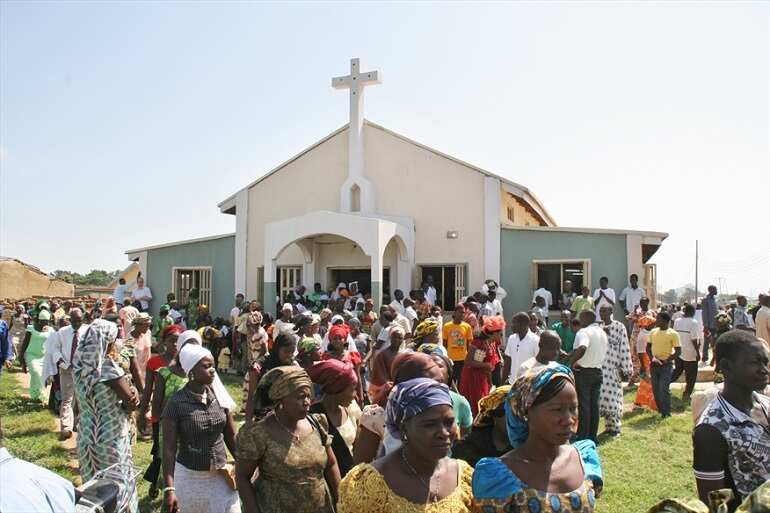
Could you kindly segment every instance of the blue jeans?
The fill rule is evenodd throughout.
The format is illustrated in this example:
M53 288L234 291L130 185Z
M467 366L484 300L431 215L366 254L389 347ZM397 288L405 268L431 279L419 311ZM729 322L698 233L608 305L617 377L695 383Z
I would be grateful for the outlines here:
M673 366L671 362L661 365L651 364L651 380L654 397L660 413L664 417L670 416L671 410L671 401L670 386L673 370Z

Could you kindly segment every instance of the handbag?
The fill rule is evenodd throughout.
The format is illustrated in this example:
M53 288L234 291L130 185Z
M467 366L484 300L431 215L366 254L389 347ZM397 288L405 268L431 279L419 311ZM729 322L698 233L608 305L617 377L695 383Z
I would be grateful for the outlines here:
M235 466L231 463L228 462L224 467L216 469L217 473L222 475L229 487L233 490L237 490L237 485L235 473Z
M322 447L326 448L326 439L323 434L326 431L322 429L316 416L317 415L312 413L307 416L308 420L313 427L317 432L321 441ZM336 513L336 505L325 477L325 475L323 480L324 484L326 499L331 509L332 513Z

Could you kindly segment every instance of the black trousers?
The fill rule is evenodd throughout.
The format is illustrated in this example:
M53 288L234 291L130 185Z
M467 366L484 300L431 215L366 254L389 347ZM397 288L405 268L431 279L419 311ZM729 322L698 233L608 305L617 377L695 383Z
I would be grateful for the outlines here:
M579 421L578 430L576 436L576 440L589 439L597 442L599 420L599 401L602 382L602 370L598 368L581 368L575 371L575 379L578 398L578 407Z
M685 397L690 397L694 389L697 378L698 368L698 361L684 361L678 357L675 361L675 367L670 381L675 383L684 371L686 383L684 394Z
M153 442L151 450L152 460L144 474L143 478L154 486L158 485L160 475L162 467L162 455L160 453L161 449L159 441L160 429L160 424L155 422L152 426L152 438Z
M453 365L452 380L456 386L459 386L461 376L464 365L464 360L459 360L457 361L453 361Z

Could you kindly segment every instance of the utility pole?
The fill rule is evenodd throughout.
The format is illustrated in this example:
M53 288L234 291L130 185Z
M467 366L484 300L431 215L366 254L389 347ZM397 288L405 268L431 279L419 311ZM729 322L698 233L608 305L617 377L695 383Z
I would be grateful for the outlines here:
M695 303L694 301L696 307L698 303L698 280L699 276L698 273L699 267L698 269L699 261L699 244L696 238L695 245Z

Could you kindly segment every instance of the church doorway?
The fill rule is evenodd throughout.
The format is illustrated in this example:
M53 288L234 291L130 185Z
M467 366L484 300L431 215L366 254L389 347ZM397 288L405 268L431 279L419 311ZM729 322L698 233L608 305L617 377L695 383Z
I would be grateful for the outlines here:
M367 267L361 267L359 268L328 268L329 278L328 282L330 289L336 288L337 284L344 283L350 288L350 283L357 283L358 291L363 293L365 296L371 294L371 269ZM390 272L389 267L384 267L382 279L383 296L390 294Z

